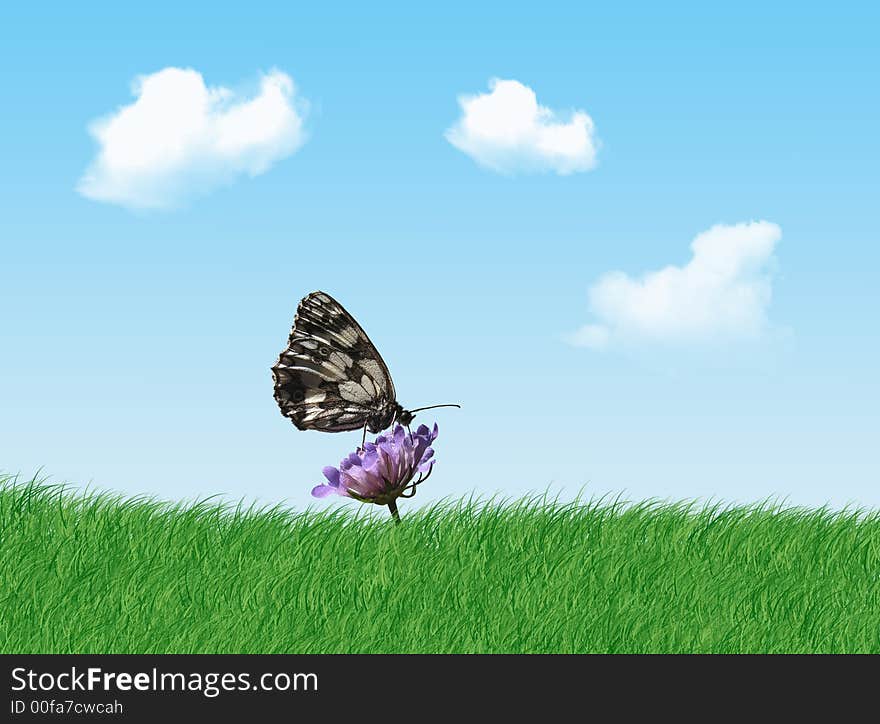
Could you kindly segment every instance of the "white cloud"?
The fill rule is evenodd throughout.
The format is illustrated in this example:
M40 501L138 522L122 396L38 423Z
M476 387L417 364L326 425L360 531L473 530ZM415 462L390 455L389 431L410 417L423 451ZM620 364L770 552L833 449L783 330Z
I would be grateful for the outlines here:
M132 85L135 102L90 123L89 131L101 147L78 184L77 190L88 198L138 208L164 208L173 206L195 194L204 193L231 181L240 174L255 176L265 172L273 163L297 150L304 143L303 120L305 102L297 98L292 78L277 69L261 77L258 93L249 98L222 87L207 87L200 73L194 70L169 67L152 74L138 77Z
M614 342L665 341L681 342L752 337L758 337L767 327L766 311L771 297L770 263L775 246L781 237L781 228L767 220L733 225L716 225L696 236L691 245L692 259L683 267L671 266L644 274L639 280L620 272L611 272L601 277L590 290L590 310L596 319L565 338L575 346L602 348Z
M470 156L480 164L498 172L511 173L518 171L553 171L562 175L589 170L595 166L597 146L592 118L583 111L574 111L567 122L557 120L556 113L550 109L539 105L534 90L515 80L491 79L490 84L491 93L460 96L458 100L463 115L445 134L446 139L454 146Z

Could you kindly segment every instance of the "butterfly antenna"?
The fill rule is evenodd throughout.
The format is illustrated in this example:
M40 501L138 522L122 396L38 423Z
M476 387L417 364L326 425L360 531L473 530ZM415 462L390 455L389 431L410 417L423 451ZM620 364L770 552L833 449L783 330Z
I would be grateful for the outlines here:
M414 413L425 410L446 407L450 407L461 408L460 404L449 403L451 404L441 404L412 409L408 412Z

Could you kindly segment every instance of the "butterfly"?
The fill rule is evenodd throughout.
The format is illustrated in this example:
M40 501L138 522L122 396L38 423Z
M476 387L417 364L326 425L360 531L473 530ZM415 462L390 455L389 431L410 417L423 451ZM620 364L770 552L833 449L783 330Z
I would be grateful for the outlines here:
M408 427L417 411L450 405L439 405L407 410L398 403L394 385L386 364L361 326L342 305L325 292L315 291L303 298L298 306L287 346L271 369L274 382L274 396L283 415L291 419L298 429L338 432L364 428L364 432L379 433L397 422Z

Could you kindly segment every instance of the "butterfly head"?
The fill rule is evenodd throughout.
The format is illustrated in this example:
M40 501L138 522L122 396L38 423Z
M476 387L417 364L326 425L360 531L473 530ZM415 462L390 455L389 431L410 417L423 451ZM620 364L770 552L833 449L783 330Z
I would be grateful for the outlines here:
M397 408L398 408L396 414L395 421L404 426L409 426L415 416L413 412L403 409L398 403Z

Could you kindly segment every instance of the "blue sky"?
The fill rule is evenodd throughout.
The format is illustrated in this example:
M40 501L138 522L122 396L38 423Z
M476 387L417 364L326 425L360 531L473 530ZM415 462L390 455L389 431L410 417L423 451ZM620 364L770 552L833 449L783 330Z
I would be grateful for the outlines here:
M463 410L438 410L437 471L415 501L466 494L555 492L743 501L782 496L794 503L879 506L877 287L880 98L876 90L880 59L875 34L880 12L869 3L791 4L740 3L723 9L702 3L542 4L534 6L447 4L432 12L402 4L317 10L281 4L191 7L159 2L142 9L99 4L57 10L10 8L0 29L0 67L6 99L0 121L2 212L0 216L0 469L29 476L40 467L55 480L177 499L220 493L304 507L324 465L337 462L360 437L299 432L277 412L269 370L287 338L298 298L317 288L331 292L361 321L388 363L404 406L460 401ZM133 102L132 80L167 68L195 69L210 87L224 86L246 97L273 68L294 80L297 98L308 101L300 147L254 177L245 174L167 209L135 209L82 196L76 186L99 150L88 124ZM566 336L595 320L589 293L613 270L639 281L645 273L688 264L693 238L716 225L760 221L778 224L782 236L760 270L771 292L759 330L726 338L634 338L598 349L572 346ZM499 174L448 142L444 134L461 117L460 95L489 94L491 78L517 80L564 121L581 110L595 123L596 167L562 175L547 167Z

